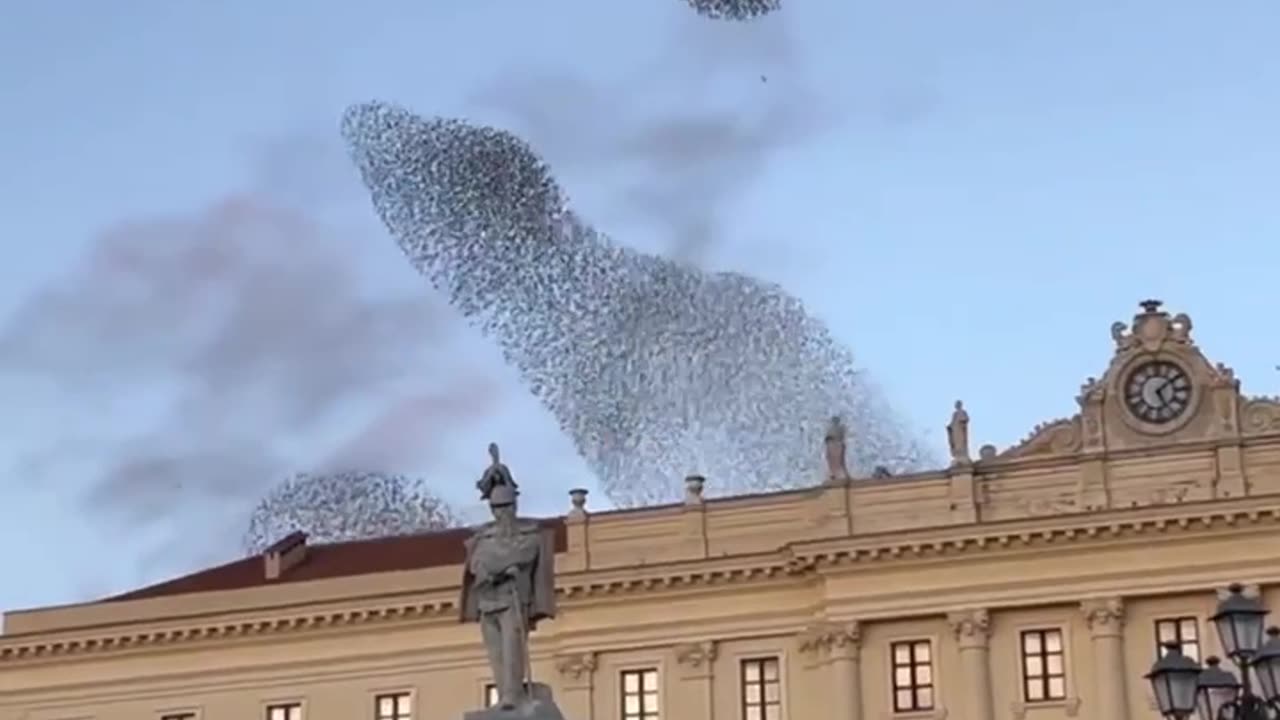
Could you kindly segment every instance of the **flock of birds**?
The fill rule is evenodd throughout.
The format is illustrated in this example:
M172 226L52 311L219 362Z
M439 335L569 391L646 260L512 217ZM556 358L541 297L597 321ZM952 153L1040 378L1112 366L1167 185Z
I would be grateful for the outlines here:
M668 502L680 497L685 475L706 475L718 492L761 491L806 483L823 477L822 438L831 416L840 415L853 433L849 459L856 470L909 468L920 450L854 367L851 355L799 301L777 286L743 274L710 272L619 245L573 211L546 163L520 138L508 132L455 119L424 117L390 103L370 102L350 106L342 119L342 133L378 214L415 268L465 316L499 345L505 357L566 432L610 499L621 507ZM779 9L780 0L687 0L696 11L711 18L746 20Z

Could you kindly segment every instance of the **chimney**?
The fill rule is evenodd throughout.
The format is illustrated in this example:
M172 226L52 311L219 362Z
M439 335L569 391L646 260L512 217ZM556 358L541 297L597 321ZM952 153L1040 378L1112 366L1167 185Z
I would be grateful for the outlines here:
M267 548L262 554L264 564L265 578L269 581L278 579L305 559L307 554L307 534L301 531L294 531Z

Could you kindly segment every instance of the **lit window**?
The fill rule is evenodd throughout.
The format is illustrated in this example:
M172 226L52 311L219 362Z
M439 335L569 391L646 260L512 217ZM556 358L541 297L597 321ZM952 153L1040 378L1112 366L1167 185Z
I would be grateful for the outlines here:
M775 657L742 660L741 668L742 701L744 720L781 720L781 700L779 660Z
M1157 658L1163 657L1167 651L1166 644L1171 643L1177 643L1180 647L1182 654L1198 662L1200 658L1200 649L1198 635L1198 623L1196 617L1178 617L1174 618L1159 619L1155 620L1155 631L1157 646Z
M484 688L484 707L489 708L497 706L499 701L498 691L496 685L492 683L487 683Z
M621 720L659 720L659 700L658 673L656 669L622 670L620 677L622 689L621 698Z
M1063 641L1063 632L1058 629L1046 629L1042 630L1030 630L1022 632L1022 659L1024 699L1029 703L1059 700L1065 699L1066 693Z
M892 669L893 673L894 711L898 713L931 710L934 706L934 691L931 641L926 640L895 642L891 646Z
M411 720L412 714L412 699L410 694L406 692L379 695L375 697L375 720Z
M285 703L283 704L274 704L267 707L266 712L266 720L302 720L302 707L300 703Z

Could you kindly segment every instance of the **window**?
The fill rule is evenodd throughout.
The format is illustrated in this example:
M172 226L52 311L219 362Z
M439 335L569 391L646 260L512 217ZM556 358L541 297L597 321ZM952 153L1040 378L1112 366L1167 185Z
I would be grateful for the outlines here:
M1026 702L1031 703L1066 699L1066 691L1063 640L1063 632L1059 629L1045 629L1022 631L1022 660L1024 695Z
M375 697L375 720L412 720L412 699L410 694L406 692L379 695Z
M492 683L489 683L484 686L484 707L489 708L497 706L499 701L498 692L496 685Z
M742 707L745 720L780 720L781 716L780 669L778 657L746 659L741 662Z
M269 705L266 709L266 720L302 720L302 707L300 703L282 703Z
M1196 661L1200 661L1200 650L1198 636L1198 623L1196 617L1178 617L1174 618L1156 619L1155 624L1155 633L1157 645L1157 658L1163 657L1166 652L1165 643L1177 643L1180 647L1182 654Z
M931 641L927 640L895 642L891 646L891 654L893 674L894 712L906 712L932 710L934 706L934 687L932 675L932 662Z
M160 720L195 720L197 715L193 712L180 712L176 713L171 713L165 714L160 717Z
M622 689L621 698L621 720L659 720L659 701L658 674L657 669L623 670L620 675Z

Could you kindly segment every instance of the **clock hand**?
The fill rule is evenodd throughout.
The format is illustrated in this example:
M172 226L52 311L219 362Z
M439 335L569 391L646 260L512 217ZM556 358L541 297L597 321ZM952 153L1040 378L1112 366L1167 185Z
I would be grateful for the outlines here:
M1163 404L1160 396L1157 394L1162 381L1158 378L1149 378L1143 385L1141 389L1141 397L1143 402L1150 407L1157 408Z

